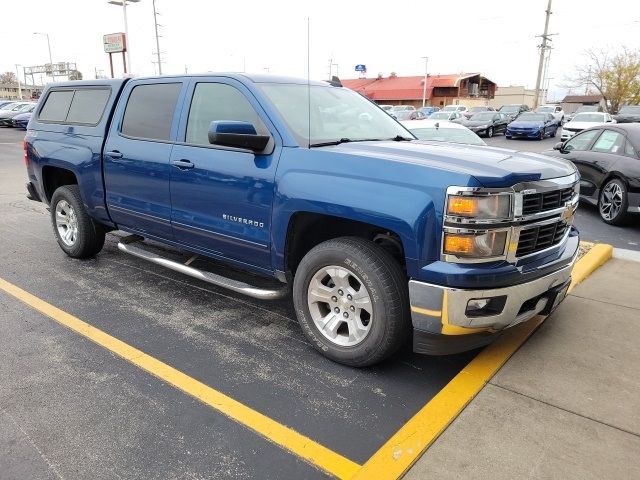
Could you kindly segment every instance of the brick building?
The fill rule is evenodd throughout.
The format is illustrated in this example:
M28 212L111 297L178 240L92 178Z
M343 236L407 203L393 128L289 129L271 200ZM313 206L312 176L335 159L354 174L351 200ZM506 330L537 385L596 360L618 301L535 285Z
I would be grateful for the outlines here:
M459 74L435 75L427 75L426 104L440 107L453 104L464 104L468 106L477 106L486 105L495 96L496 84L478 73L461 73ZM388 77L366 78L341 80L343 85L380 104L406 104L413 105L417 108L422 106L424 83L424 76L416 76L400 77L393 74Z

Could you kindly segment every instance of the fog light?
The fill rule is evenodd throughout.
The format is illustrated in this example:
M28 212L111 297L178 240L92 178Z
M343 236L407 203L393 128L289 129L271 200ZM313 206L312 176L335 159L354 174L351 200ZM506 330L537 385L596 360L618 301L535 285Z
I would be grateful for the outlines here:
M469 312L475 310L480 310L484 308L489 304L490 300L491 299L472 299L468 301L467 306L467 311Z
M506 303L507 295L494 297L471 299L467 302L465 313L466 316L471 317L483 317L495 315L499 315L504 309Z

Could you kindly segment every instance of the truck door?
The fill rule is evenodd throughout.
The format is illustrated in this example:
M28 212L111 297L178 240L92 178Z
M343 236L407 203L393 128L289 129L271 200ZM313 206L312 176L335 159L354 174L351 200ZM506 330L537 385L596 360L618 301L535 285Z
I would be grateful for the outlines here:
M180 122L179 139L171 153L171 217L175 239L181 243L201 249L211 254L258 267L271 271L270 241L271 213L273 203L275 170L281 142L277 132L250 91L238 81L226 78L203 78L192 79ZM211 121L250 121L258 133L271 136L269 153L256 154L248 150L211 145L208 140L208 132Z
M170 195L169 191L170 169L169 160L178 125L178 115L176 111L182 103L177 101L185 83L175 79L155 80L146 81L133 81L126 86L116 111L103 152L103 164L106 193L106 201L110 216L117 225L124 230L167 239L172 239Z

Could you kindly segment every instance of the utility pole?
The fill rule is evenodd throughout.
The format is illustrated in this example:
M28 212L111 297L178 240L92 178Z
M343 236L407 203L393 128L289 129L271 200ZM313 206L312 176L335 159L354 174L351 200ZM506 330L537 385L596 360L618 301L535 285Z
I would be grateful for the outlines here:
M155 5L155 0L152 0L154 19L155 34L156 44L156 49L158 69L158 74L162 76L162 69L161 54L159 44L158 26L157 19L157 13Z
M428 57L424 56L426 57L420 57L425 59L425 72L424 77L423 90L422 107L426 107L426 101L427 81L428 61Z
M16 78L18 85L18 92L19 100L22 100L22 91L18 67L22 65L19 64L15 64L16 72Z
M552 14L551 9L552 0L548 0L548 5L546 11L545 23L544 32L542 36L542 44L539 46L540 50L539 62L537 76L535 91L534 102L534 109L538 107L539 103L541 81L542 79L543 68L547 47L547 43L549 40L548 28L549 24L550 16Z

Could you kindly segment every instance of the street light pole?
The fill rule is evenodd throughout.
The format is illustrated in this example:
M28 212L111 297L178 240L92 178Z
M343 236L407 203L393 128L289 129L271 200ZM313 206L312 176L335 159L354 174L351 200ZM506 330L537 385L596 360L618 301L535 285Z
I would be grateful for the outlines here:
M130 41L128 31L127 8L127 3L137 3L141 0L108 0L108 3L115 5L122 6L123 10L124 24L126 43L126 50L125 54L126 58L126 68L127 72L131 72L130 51Z
M53 66L52 55L51 51L50 38L48 33L36 32L34 32L34 35L41 35L46 36L47 40L49 59L49 60L52 70L52 82L55 82L54 68Z
M428 61L428 57L424 56L426 57L420 57L425 59L425 70L424 79L423 90L422 107L426 107L426 101L427 81Z
M534 100L534 109L538 107L539 103L541 82L542 78L543 68L546 52L548 48L548 44L549 38L548 30L550 15L552 14L551 9L552 0L548 0L548 5L546 11L544 32L542 36L542 43L540 46L540 52L538 68L535 91Z

